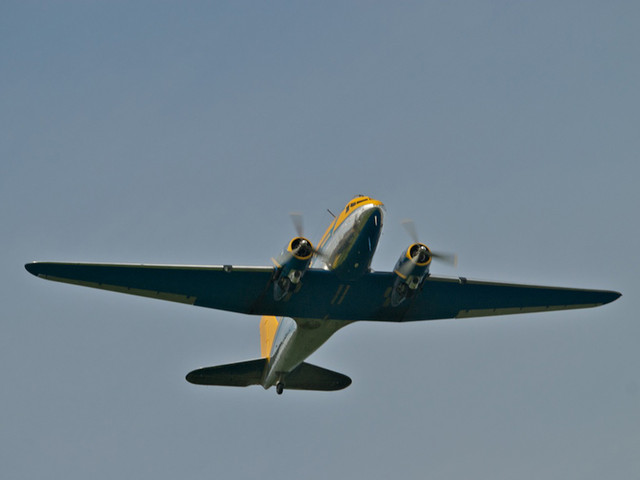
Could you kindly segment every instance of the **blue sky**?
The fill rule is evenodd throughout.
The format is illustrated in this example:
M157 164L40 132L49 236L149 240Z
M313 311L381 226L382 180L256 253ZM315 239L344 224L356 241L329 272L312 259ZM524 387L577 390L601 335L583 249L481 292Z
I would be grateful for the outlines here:
M264 473L289 478L355 477L576 479L633 478L640 469L640 393L638 341L638 218L640 41L638 4L623 2L400 2L226 2L4 2L0 23L0 186L2 320L0 324L0 473L7 478L199 478L207 476L253 478ZM313 363L348 374L354 384L339 393L288 392L279 398L273 390L205 388L188 385L183 376L194 368L258 357L258 318L38 281L22 268L30 260L266 265L294 233L287 213L302 210L308 235L317 242L330 219L327 208L336 211L359 192L386 202L385 228L373 266L388 271L410 241L399 222L413 217L423 241L433 248L459 253L458 269L434 266L434 273L492 280L618 290L624 297L599 309L401 325L360 323L345 328L310 358Z

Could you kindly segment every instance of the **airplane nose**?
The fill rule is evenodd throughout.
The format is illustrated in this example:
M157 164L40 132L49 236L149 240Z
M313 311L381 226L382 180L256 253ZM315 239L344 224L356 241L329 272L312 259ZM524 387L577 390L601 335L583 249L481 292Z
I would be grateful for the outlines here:
M379 228L383 227L382 226L382 222L383 218L384 208L381 206L374 205L371 209L371 213L369 219L373 222L373 226Z
M363 212L363 213L358 220L358 229L362 232L361 235L367 237L369 246L369 250L373 250L377 244L377 242L381 232L383 220L383 209L377 205L369 205Z

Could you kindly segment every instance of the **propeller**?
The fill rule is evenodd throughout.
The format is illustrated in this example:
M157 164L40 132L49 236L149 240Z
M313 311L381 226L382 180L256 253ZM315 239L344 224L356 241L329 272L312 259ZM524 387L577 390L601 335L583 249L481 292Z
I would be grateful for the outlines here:
M326 261L326 256L319 250L312 246L312 244L308 241L304 235L303 216L301 212L291 212L290 216L298 237L302 237L306 240L306 244L312 249L313 254Z
M293 224L298 236L300 237L304 237L303 218L303 217L302 213L298 212L291 212L290 215Z
M434 259L455 267L457 264L457 255L452 253L438 251L434 251L429 249L429 255ZM407 232L414 243L422 245L419 239L415 225L412 219L404 219L401 223ZM422 256L425 252L421 247L418 253Z

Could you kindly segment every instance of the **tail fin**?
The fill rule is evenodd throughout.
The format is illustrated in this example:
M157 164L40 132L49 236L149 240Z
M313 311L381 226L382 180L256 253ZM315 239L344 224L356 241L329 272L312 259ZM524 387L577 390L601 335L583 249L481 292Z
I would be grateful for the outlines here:
M262 358L269 358L277 330L280 322L275 316L262 316L260 323L260 334L261 354Z
M242 362L205 368L192 371L186 376L186 380L191 383L200 385L233 386L245 387L251 385L260 385L267 362L266 358ZM348 387L352 381L348 376L326 369L306 363L303 363L284 377L285 389L298 390L334 391Z

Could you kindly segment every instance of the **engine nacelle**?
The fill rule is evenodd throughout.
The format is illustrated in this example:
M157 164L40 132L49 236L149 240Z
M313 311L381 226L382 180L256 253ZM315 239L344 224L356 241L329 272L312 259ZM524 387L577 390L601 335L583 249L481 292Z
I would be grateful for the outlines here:
M394 272L397 276L393 288L391 298L391 304L396 307L403 302L406 298L413 296L429 273L429 268L432 258L431 253L426 245L419 243L414 243L401 255L394 268Z
M310 241L303 237L295 237L289 243L286 249L275 259L273 259L276 269L274 276L274 300L280 300L300 286L300 282L304 274L309 267L313 255L315 251Z

